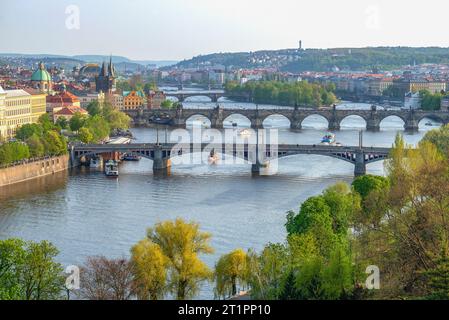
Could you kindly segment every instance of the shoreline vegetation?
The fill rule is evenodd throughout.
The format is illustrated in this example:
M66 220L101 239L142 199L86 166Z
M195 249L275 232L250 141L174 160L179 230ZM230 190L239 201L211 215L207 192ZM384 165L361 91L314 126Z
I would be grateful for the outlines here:
M309 83L306 81L291 82L271 81L265 81L261 82L249 81L244 84L240 84L234 81L226 82L225 90L230 96L236 99L247 97L253 102L257 104L271 104L285 106L297 106L304 105L317 107L330 106L338 101L335 95L335 85L331 84L324 86L317 84Z
M444 127L428 132L416 150L406 146L402 137L398 134L389 159L385 163L387 177L369 175L356 178L351 185L339 183L304 201L299 209L288 212L285 225L288 235L284 243L270 243L261 251L237 249L220 257L213 269L206 265L199 257L213 252L210 242L212 235L200 230L200 224L179 219L159 223L148 229L145 237L130 249L130 258L110 259L103 257L89 257L81 270L81 289L73 294L82 299L105 300L126 300L130 299L155 300L170 298L181 300L195 298L203 282L213 282L215 299L226 299L246 289L251 299L278 300L313 300L422 299L434 300L449 299L449 127ZM63 299L64 276L62 266L54 261L59 252L51 243L44 241L39 243L17 239L0 240L0 299ZM366 269L374 266L380 271L380 287L368 291Z

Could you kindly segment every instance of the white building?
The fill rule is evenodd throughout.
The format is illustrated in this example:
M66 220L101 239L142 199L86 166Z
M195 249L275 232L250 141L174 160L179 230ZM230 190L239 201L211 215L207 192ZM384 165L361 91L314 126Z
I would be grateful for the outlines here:
M421 97L419 92L414 93L410 92L405 95L404 104L404 109L408 109L406 110L413 109L420 109L421 107L422 98Z
M0 86L0 140L4 140L13 136L19 127L25 124L31 124L33 121L33 117L31 99L31 95L23 90L8 90L4 91Z

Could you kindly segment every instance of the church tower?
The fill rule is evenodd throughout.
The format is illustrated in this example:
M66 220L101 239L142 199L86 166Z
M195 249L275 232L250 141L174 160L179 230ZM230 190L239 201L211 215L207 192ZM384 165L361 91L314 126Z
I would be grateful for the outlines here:
M96 91L98 92L102 92L106 94L112 94L116 89L116 81L115 68L112 62L112 58L111 56L109 64L106 68L106 64L107 63L103 62L99 75L96 78Z

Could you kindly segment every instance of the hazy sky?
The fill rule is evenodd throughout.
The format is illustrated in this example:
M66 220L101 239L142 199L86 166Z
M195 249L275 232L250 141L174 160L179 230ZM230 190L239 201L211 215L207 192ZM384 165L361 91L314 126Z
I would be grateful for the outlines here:
M0 0L0 52L70 54L106 54L123 55L133 59L184 59L200 54L219 52L252 51L263 49L296 48L301 38L304 47L315 48L377 46L381 45L428 46L440 46L449 47L449 2L438 0L417 1L413 0L287 0L88 0Z

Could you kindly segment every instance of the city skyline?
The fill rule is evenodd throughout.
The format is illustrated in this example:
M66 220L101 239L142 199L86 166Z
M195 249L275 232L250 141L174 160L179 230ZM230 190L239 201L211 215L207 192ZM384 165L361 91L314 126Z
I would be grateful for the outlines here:
M431 17L424 16L420 6L416 6L409 1L362 1L348 0L346 5L324 0L307 3L284 0L274 7L268 0L258 1L256 6L254 1L239 2L234 0L218 3L202 0L194 0L195 4L181 0L153 1L134 0L124 15L121 1L98 1L94 4L84 0L54 2L45 0L33 5L25 4L23 0L3 4L0 16L0 28L9 32L3 37L7 40L0 44L0 53L79 55L85 54L120 55L135 60L183 60L202 54L221 52L241 52L295 48L301 39L305 48L321 48L387 46L430 46L449 47L449 42L445 41L444 32L445 10L449 5L432 0L427 1L428 8L438 4L439 10L434 10Z

